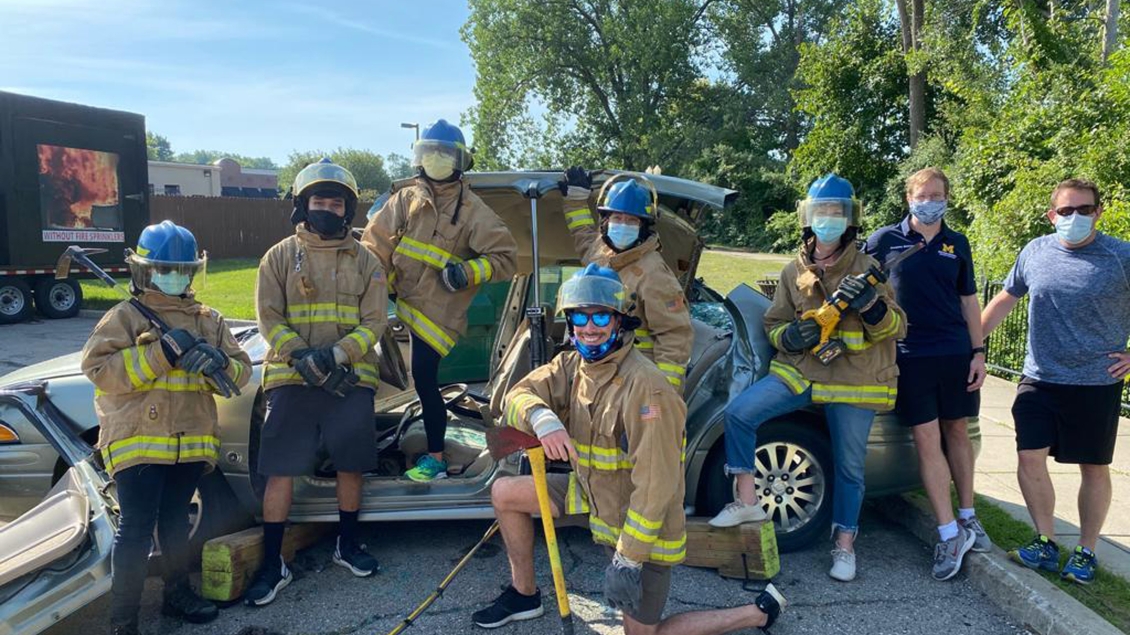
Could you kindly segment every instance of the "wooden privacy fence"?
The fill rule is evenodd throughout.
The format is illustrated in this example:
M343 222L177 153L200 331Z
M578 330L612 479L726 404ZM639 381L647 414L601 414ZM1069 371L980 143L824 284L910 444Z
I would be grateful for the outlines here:
M192 231L201 249L206 250L212 259L229 258L260 258L272 246L295 231L289 220L294 205L289 200L222 197L185 197L153 196L150 200L151 223L169 220ZM361 202L354 220L354 226L364 227L369 203Z

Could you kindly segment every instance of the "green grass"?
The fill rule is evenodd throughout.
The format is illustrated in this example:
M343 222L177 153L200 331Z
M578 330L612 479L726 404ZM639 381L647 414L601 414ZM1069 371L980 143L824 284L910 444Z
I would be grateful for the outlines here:
M724 295L728 293L741 283L745 283L754 289L758 289L756 281L766 277L776 277L784 266L793 257L767 254L759 254L754 257L742 255L739 253L710 250L703 252L697 271L697 276L702 277L710 288Z
M258 262L254 259L228 259L209 262L206 274L202 279L197 279L193 284L204 287L196 294L200 301L218 310L227 318L255 320L255 300L254 293ZM121 295L103 284L90 281L83 281L84 307L90 309L107 309L123 300ZM125 274L118 274L120 283L124 286L129 284Z
M1087 586L1061 580L1058 573L1038 572L1046 579L1078 600L1122 631L1130 633L1130 582L1102 568L1100 559L1100 569L1095 581ZM1025 544L1033 538L1034 530L1030 525L1015 519L1005 511L984 497L976 495L978 516L994 543L1006 551ZM1075 544L1060 544L1061 552L1061 569Z
M224 259L210 262L202 290L198 292L198 298L204 303L218 310L228 318L255 320L254 288L258 261L253 259ZM697 275L704 278L711 288L725 295L740 283L744 282L756 289L756 280L769 276L776 276L790 257L765 255L757 259L732 253L717 251L705 251L702 256ZM85 308L105 310L122 300L121 296L113 290L93 281L82 281ZM129 284L125 274L119 274L122 285Z

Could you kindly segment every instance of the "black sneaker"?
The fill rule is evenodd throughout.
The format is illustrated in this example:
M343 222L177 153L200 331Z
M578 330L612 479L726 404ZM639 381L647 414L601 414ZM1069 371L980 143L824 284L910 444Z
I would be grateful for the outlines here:
M189 584L181 583L166 587L163 598L162 613L167 616L176 617L195 624L201 624L210 622L218 617L219 611L215 605L196 594Z
M515 621L529 620L542 616L544 612L541 601L540 589L535 591L535 595L529 596L521 594L512 586L507 586L501 595L496 599L492 605L473 614L472 621L478 626L484 628L497 628Z
M787 604L787 602L781 593L772 584L768 584L766 588L759 594L755 600L755 604L767 617L767 623L760 628L767 629L773 625Z
M265 606L273 601L279 591L287 586L293 580L292 575L285 563L280 556L278 563L272 565L266 562L261 566L252 583L245 593L245 603L249 606Z
M366 552L364 545L358 545L348 541L343 545L342 538L338 536L333 558L333 562L351 571L354 576L361 577L368 577L380 571L380 566L378 560Z

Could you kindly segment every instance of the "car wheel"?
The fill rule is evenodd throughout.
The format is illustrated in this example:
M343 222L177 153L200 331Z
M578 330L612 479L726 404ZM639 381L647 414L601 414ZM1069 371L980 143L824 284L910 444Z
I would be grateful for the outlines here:
M190 504L189 515L190 532L189 539L191 562L198 563L200 554L206 542L214 538L246 529L254 524L254 519L244 508L228 484L222 472L218 468L202 476Z
M758 432L755 479L759 500L774 523L779 551L788 552L803 549L828 532L831 525L833 464L830 441L822 429L808 422L778 420L763 425ZM713 516L736 497L734 480L724 474L725 454L721 441L711 453L706 466L704 511Z
M50 319L61 319L73 317L78 314L82 304L83 297L81 287L78 282L70 279L58 280L51 278L41 278L35 284L35 306L41 314Z
M31 317L34 309L32 301L32 292L26 281L20 278L5 278L0 278L0 324L12 324L24 321Z

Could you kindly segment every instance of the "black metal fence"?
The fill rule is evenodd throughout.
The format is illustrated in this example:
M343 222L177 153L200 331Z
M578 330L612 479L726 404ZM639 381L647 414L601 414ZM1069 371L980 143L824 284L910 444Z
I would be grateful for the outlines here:
M1027 340L1028 296L1024 296L1005 319L985 340L986 354L986 366L990 373L1015 381L1020 379L1026 352ZM1003 282L982 282L982 307L987 306L988 302L1003 289ZM1124 416L1130 416L1130 384L1124 386L1122 396L1122 411Z

